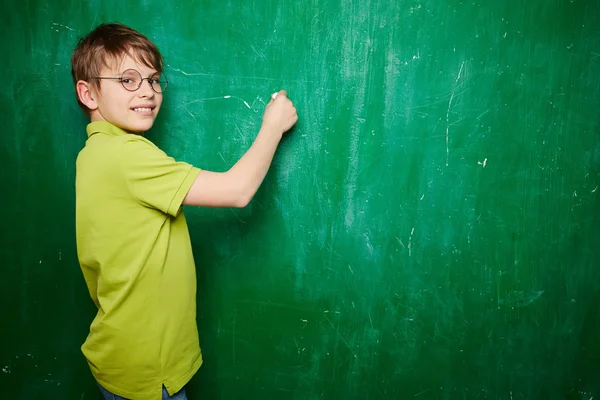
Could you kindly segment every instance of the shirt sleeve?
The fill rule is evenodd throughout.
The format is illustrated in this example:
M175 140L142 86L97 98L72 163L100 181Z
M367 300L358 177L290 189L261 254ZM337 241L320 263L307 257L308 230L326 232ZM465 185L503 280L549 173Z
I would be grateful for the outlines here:
M133 138L125 141L122 147L121 160L122 173L132 194L142 205L157 209L174 217L178 215L183 201L201 169L184 162L177 162L150 142L142 138Z

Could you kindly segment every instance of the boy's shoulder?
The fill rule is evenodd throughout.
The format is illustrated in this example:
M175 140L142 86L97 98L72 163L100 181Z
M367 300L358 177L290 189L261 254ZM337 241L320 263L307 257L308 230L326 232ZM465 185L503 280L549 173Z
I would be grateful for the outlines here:
M140 134L127 132L111 124L104 121L97 121L89 124L86 129L88 138L82 151L91 148L105 148L113 150L115 147L122 148L124 147L129 148L139 146L144 147L148 146L157 149L159 148L150 140Z
M109 161L116 161L128 157L128 153L136 152L135 150L160 150L153 142L141 135L127 132L124 131L111 124L101 121L91 122L86 128L88 136L84 146L79 152L77 159L78 164L85 161L93 162L94 163L102 160Z
M106 123L102 124L92 123L87 127L88 139L85 145L78 154L76 164L78 169L84 165L97 167L100 165L118 165L127 169L134 167L145 167L165 164L166 159L172 159L167 154L149 139L139 134L126 132L111 124Z

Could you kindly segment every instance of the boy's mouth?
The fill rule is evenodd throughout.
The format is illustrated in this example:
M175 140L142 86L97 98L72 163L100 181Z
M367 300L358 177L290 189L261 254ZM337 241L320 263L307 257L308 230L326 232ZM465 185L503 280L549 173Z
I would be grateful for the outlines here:
M140 106L132 107L131 110L137 113L144 115L152 115L153 111L155 107L154 105L142 105Z

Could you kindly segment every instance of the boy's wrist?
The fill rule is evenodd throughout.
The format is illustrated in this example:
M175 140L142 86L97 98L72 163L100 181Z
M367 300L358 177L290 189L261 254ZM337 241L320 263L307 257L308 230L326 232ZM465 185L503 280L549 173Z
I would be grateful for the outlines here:
M277 138L279 141L283 135L283 130L279 129L272 125L267 123L263 123L261 127L260 132L263 132L263 134L268 136Z

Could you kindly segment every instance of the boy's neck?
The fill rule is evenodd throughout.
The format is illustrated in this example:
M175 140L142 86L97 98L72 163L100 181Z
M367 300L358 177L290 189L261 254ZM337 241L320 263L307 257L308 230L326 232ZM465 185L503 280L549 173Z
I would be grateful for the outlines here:
M127 133L128 134L134 134L142 136L144 136L146 132L134 132L130 131L111 122L106 120L101 116L97 113L92 112L91 114L90 112L90 123L103 121L114 126Z

